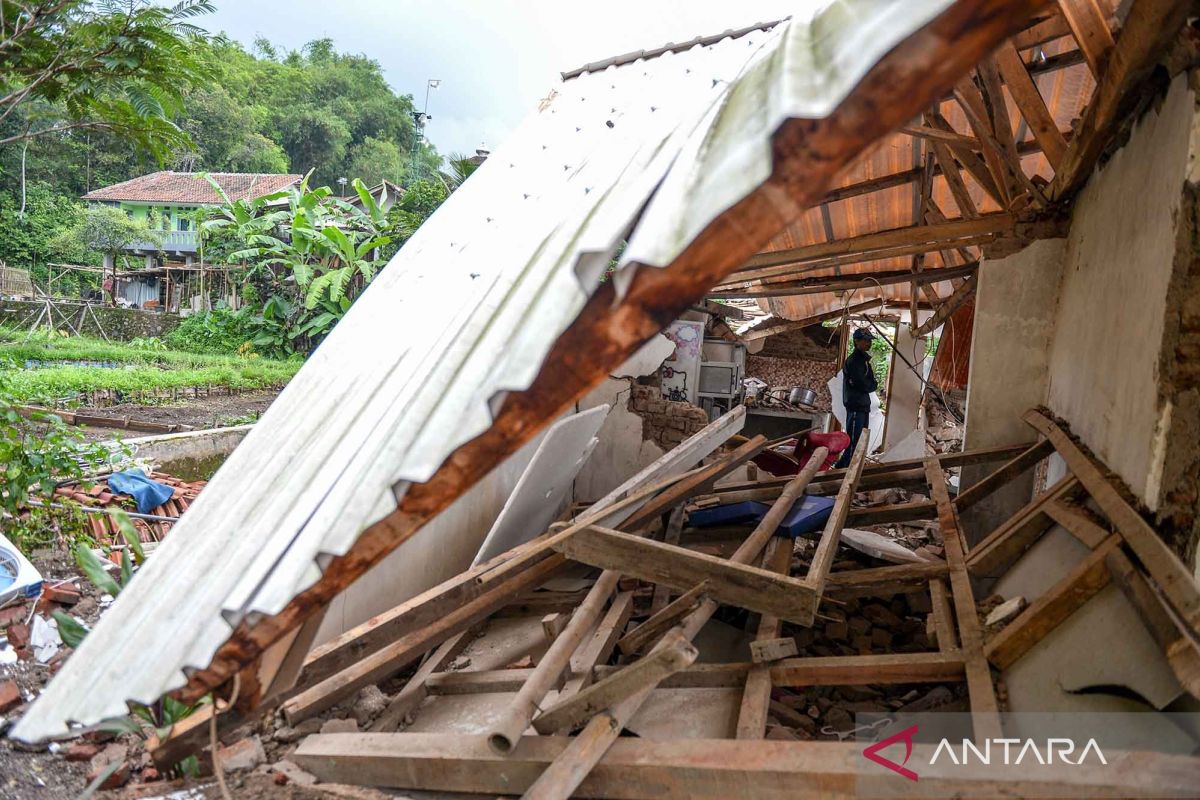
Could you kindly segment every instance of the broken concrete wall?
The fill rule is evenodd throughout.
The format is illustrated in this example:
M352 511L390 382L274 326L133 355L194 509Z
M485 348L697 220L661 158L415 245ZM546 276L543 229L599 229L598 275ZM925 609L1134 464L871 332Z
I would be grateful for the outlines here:
M1172 85L1161 107L1140 119L1129 140L1091 180L1077 199L1072 221L1051 349L1047 406L1070 424L1073 433L1116 473L1148 508L1157 511L1162 501L1167 444L1175 403L1165 383L1165 361L1174 359L1174 345L1165 336L1169 292L1177 281L1176 251L1181 228L1191 140L1195 123L1195 96L1182 75Z
M964 450L1037 440L1035 431L1020 420L1025 410L1044 404L1048 377L1050 346L1054 336L1059 281L1066 251L1066 239L1041 240L1017 253L1001 259L985 260L979 270L967 399ZM978 541L1029 499L1032 489L1032 476L1026 475L963 515L962 523L970 542ZM965 489L990 473L995 464L964 467L960 486Z
M664 454L666 449L644 437L644 419L630 408L630 399L633 389L633 380L609 377L578 402L577 409L583 411L604 404L611 405L611 410L597 436L599 440L590 458L580 471L575 483L576 500L592 502L603 497L629 477Z

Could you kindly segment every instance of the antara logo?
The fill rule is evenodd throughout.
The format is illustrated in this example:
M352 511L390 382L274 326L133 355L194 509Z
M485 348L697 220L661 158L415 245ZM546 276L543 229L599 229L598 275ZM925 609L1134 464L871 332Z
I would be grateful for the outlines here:
M864 751L864 756L914 782L918 781L918 776L916 772L904 766L912 755L913 739L918 730L918 726L914 725L868 747ZM900 765L880 755L879 751L899 741L903 741L905 745L905 756Z
M1090 739L1076 755L1076 742L1066 738L1048 738L1043 745L1032 739L999 738L984 740L982 750L969 740L963 738L960 752L956 753L954 746L946 739L941 740L930 760L932 766L944 753L954 765L964 765L970 763L972 758L980 764L990 765L994 761L1006 765L1020 765L1025 760L1045 765L1054 764L1057 755L1059 763L1078 766L1083 764L1089 754L1093 754L1100 764L1107 765L1107 761L1095 739ZM998 752L993 752L993 744Z
M939 758L947 758L955 765L965 765L974 762L987 765L998 763L1006 765L1019 765L1026 760L1049 766L1057 762L1075 766L1082 765L1091 754L1099 764L1108 765L1107 760L1095 739L1089 739L1078 753L1076 742L1066 738L1049 738L1042 744L1032 739L1000 738L983 740L982 748L964 738L958 750L947 738L942 738L929 761L930 765L936 764ZM906 766L913 753L913 739L919 728L914 725L863 749L866 758L914 782L918 781L918 774ZM880 751L898 742L903 742L905 746L904 758L899 764L881 755Z

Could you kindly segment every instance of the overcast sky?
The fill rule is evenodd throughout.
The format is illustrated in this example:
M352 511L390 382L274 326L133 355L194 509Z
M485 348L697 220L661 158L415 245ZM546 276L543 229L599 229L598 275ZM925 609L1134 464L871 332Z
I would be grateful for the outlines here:
M809 9L816 0L608 0L596 4L565 0L216 0L218 11L204 20L207 26L249 46L260 34L283 48L294 49L315 38L331 37L339 50L364 54L380 63L388 81L398 93L413 95L418 109L423 105L427 79L440 79L442 85L430 93L428 136L442 154L457 152L469 154L482 144L494 150L558 80L559 72L616 55L793 15L796 9Z

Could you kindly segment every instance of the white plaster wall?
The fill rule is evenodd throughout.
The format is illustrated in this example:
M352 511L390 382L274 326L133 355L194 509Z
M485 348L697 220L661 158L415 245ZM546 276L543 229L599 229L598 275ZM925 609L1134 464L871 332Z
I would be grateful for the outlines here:
M965 448L981 448L1035 440L1035 431L1020 420L1026 410L1045 403L1050 346L1054 336L1058 289L1066 253L1066 239L1038 240L1022 251L1002 259L984 260L979 269L966 410Z
M362 576L331 603L314 642L316 646L450 578L468 568L472 560L545 434L545 429L373 568Z
M1195 98L1184 75L1174 81L1159 112L1147 113L1127 143L1090 182L1077 199L1070 233L1053 340L1051 344L1047 404L1153 510L1159 506L1163 457L1163 434L1169 423L1170 406L1158 401L1158 370L1164 330L1164 313L1176 242L1176 219L1188 166L1189 143L1195 114Z
M577 410L583 411L605 403L613 407L597 435L599 440L590 457L576 478L574 496L579 501L594 501L604 496L628 478L663 455L665 451L653 442L642 439L643 423L641 416L629 410L630 381L626 379L608 378L577 403Z

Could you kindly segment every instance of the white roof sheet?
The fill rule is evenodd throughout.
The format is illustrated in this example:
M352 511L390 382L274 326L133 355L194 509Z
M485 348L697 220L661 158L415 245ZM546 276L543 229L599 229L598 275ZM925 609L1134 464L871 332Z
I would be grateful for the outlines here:
M507 391L528 387L553 343L579 313L622 239L630 238L622 262L665 266L716 217L770 176L770 136L786 118L826 116L882 55L951 4L950 0L838 0L815 17L593 72L566 80L421 228L372 284L223 466L188 512L15 729L13 735L30 741L64 733L69 721L87 724L126 713L126 701L148 703L186 683L188 670L204 668L238 622L253 613L274 614L317 579L329 557L345 554L363 529L395 508L393 487L427 480L453 450L490 427L492 405ZM629 276L625 267L615 276L619 287Z

